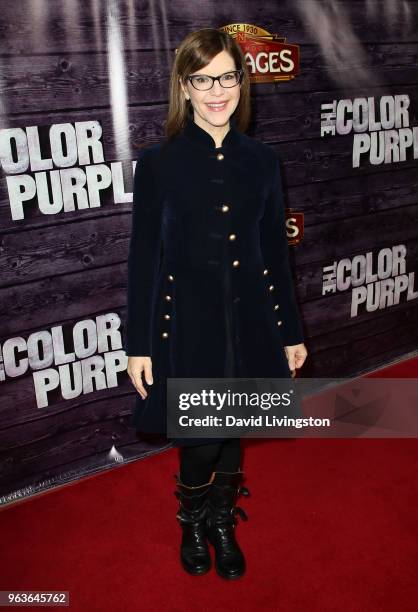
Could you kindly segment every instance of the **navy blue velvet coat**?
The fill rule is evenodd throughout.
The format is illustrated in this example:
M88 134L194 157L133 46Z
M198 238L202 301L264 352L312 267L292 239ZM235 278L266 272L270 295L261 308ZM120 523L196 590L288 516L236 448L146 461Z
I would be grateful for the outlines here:
M148 146L139 152L134 177L132 226L128 260L127 317L124 329L124 348L128 356L151 356L154 385L144 385L149 395L144 401L138 393L133 406L132 424L137 431L166 433L166 377L204 378L233 377L291 377L283 346L304 342L289 263L283 196L278 158L271 147L240 132L233 119L220 148L216 148L213 138L190 118L185 128L171 140ZM179 439L172 441L177 446L216 441L212 438L203 440Z

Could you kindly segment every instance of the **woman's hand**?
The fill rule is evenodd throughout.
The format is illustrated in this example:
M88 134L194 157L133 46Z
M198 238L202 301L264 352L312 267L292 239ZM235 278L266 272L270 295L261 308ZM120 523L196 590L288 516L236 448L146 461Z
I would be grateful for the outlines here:
M153 384L152 369L152 364L151 357L145 356L129 356L128 359L127 372L133 384L144 401L148 394L143 385L142 376L143 371L145 375L145 380L149 385Z
M299 343L301 344L286 346L284 347L286 355L288 362L289 368L292 372L292 377L295 377L296 373L295 368L300 368L303 364L307 356L307 350L304 343Z

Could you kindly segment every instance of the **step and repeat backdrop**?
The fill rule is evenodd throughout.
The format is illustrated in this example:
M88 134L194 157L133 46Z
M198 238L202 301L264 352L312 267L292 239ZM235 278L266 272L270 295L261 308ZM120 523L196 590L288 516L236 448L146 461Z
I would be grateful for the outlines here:
M251 75L253 120L248 133L275 148L282 162L290 256L309 354L302 376L331 377L360 375L413 354L418 348L418 69L417 2L381 0L289 1L237 0L233 3L169 1L23 0L17 4L0 0L0 232L0 498L1 504L160 450L168 444L140 441L129 424L135 393L126 371L127 359L122 344L126 305L127 258L132 206L132 181L138 147L162 139L167 110L168 81L176 47L188 32L205 27L217 27L236 37L244 52Z

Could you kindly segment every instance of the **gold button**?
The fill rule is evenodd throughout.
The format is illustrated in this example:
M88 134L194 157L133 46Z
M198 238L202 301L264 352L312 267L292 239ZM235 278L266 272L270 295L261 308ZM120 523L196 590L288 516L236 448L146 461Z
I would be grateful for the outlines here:
M170 315L169 314L165 314L164 317L166 320L170 320Z
M274 307L274 310L278 310L279 309L279 305L277 303Z
M274 287L274 285L270 285L269 287L269 291L273 291Z
M280 319L278 322L277 320L277 324L279 327L282 323L282 322Z
M166 301L171 301L171 296L170 295L166 295L165 297Z
M264 269L263 274L265 277L268 273L268 269Z
M230 234L229 236L229 240L232 241L236 239L236 235L234 234Z
M170 274L169 276L168 274L168 278L171 282L174 281L174 277Z
M217 160L222 160L224 159L224 155L222 153L218 153L216 157L217 157Z
M163 332L162 335L163 338L167 338L168 336L168 332Z
M229 206L227 205L223 205L221 209L223 211L221 212L225 212L229 211Z
M232 265L235 267L238 267L240 262L238 261L240 260L234 260Z

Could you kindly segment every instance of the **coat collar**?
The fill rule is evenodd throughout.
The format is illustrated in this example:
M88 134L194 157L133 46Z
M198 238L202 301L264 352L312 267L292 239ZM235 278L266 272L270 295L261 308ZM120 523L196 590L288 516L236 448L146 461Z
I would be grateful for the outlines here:
M223 140L221 147L215 147L215 142L211 135L205 130L195 123L193 117L189 114L183 132L184 135L188 140L209 151L219 151L230 148L238 144L239 144L241 134L236 125L236 121L235 117L230 117L230 128Z

